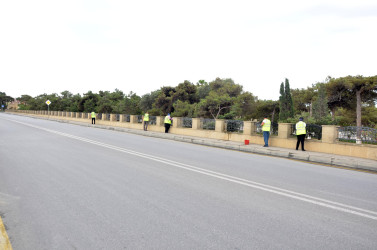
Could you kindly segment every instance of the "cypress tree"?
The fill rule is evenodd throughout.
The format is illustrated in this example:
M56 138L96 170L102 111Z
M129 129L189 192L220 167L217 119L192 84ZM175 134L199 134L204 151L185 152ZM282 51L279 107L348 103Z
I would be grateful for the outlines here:
M289 80L287 79L285 79L285 85L283 81L280 86L280 92L279 103L280 107L279 120L281 121L285 121L289 118L293 118L294 114L293 106L293 102L290 89Z
M290 89L289 80L287 79L285 79L285 92L286 100L287 114L287 118L292 118L294 117L293 102Z
M282 82L280 86L280 90L279 105L280 109L279 116L279 120L282 121L286 119L286 101L284 87L284 83Z

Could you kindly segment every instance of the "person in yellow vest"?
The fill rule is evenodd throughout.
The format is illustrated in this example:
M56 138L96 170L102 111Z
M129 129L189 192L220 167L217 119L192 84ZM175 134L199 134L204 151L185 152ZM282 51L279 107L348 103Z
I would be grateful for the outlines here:
M143 122L144 120L144 131L147 131L148 126L149 122L149 115L148 110L144 115Z
M96 113L93 111L92 113L91 111L92 124L95 124Z
M165 117L164 121L165 129L165 133L168 133L170 127L172 123L172 119L173 120L170 115L170 113L167 113L169 114Z
M261 124L263 133L264 140L264 144L265 143L263 147L268 147L268 142L270 133L271 123L271 122L267 117L266 115L265 117Z
M301 147L302 151L307 151L304 148L304 142L306 134L306 124L307 123L303 122L303 117L300 117L298 123L296 123L296 130L297 140L296 149L297 151L301 142Z

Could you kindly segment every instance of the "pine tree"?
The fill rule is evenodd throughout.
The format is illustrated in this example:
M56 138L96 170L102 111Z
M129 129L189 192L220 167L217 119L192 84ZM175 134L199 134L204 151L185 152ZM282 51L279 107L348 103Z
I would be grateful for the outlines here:
M324 84L320 84L319 87L318 93L318 97L316 101L314 102L313 107L313 115L316 120L320 122L322 120L328 115L329 111L328 106L328 102L327 97L326 88Z

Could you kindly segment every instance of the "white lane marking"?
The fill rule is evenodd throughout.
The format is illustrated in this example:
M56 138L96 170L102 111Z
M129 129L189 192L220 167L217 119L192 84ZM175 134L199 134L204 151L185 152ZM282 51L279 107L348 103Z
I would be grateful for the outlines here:
M356 215L375 220L377 220L377 216L377 212L328 200L280 188L252 181L221 173L177 162L167 159L142 153L135 151L88 139L57 131L33 125L14 120L6 119L7 120L52 133L73 139L92 144L118 151L144 158L194 172L200 173L209 176L246 186L254 188L272 193L317 205Z

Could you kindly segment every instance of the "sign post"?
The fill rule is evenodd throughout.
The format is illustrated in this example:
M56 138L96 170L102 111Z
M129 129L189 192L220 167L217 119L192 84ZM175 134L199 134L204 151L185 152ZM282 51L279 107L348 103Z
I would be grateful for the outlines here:
M48 99L45 103L47 104L48 108L48 119L49 117L49 106L51 103L50 99L49 101Z

